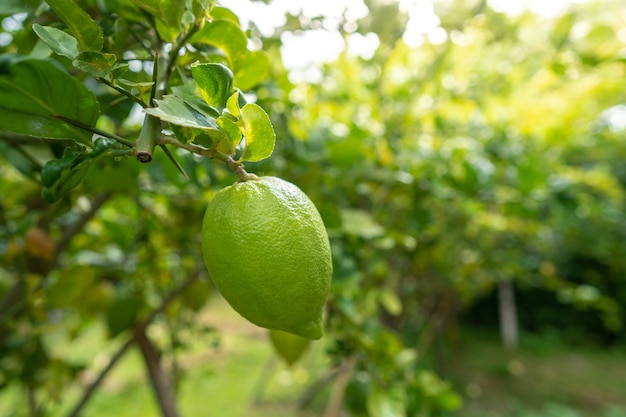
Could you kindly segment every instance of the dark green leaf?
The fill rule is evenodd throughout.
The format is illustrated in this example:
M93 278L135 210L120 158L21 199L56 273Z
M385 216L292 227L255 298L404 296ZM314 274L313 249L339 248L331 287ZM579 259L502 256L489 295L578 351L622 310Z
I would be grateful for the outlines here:
M141 304L140 301L133 297L121 297L113 301L109 306L106 318L109 331L111 337L114 337L130 327L134 323L141 308Z
M54 203L69 191L79 185L87 174L92 164L98 160L106 156L105 152L115 142L109 139L99 138L95 143L94 149L89 153L84 153L80 149L72 147L67 147L64 154L61 159L49 161L43 168L41 172L41 180L44 187L42 191L42 198L50 203Z
M0 130L36 137L55 139L70 139L91 146L91 132L69 125L58 118L59 116L76 121L89 126L95 126L99 112L99 106L94 94L81 83L49 61L37 60L23 60L6 65L6 73L0 74Z
M229 68L221 64L209 63L196 63L191 65L191 71L199 92L203 99L210 105L219 109L224 108L226 103L227 98L231 95L233 88L233 73Z
M270 157L274 148L276 137L273 127L269 118L265 111L259 106L255 104L247 104L241 108L241 119L243 123L243 133L246 141L246 145L242 160L249 161L258 161Z
M61 55L73 60L77 57L79 53L77 39L61 30L47 26L42 26L38 24L34 24L33 27L34 32L38 35L40 39L46 43L51 50L57 54Z
M71 0L45 0L52 9L71 30L78 42L79 49L82 51L98 51L102 50L103 44L103 34L101 29L87 13L75 3Z
M73 65L79 69L92 75L98 77L102 77L108 74L116 68L116 58L113 54L89 51L84 51L79 54L73 62Z

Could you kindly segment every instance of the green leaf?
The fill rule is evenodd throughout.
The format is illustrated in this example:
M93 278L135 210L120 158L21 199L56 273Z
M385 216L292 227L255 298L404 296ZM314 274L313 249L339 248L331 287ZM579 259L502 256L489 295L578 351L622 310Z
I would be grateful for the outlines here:
M237 24L230 20L220 20L216 19L211 22L207 22L202 29L197 32L190 38L190 42L195 43L199 43L211 45L220 49L224 52L230 63L232 68L236 70L241 57L247 53L247 38L245 34Z
M343 232L348 235L352 235L361 237L365 239L370 239L382 236L385 232L385 230L367 211L354 209L344 209L340 211L342 224L341 228Z
M210 63L195 63L191 65L191 71L199 92L203 99L210 105L219 109L224 108L227 98L231 95L233 88L233 73L229 68L222 64Z
M228 117L224 116L220 116L215 120L224 133L226 137L222 144L222 146L219 150L228 154L233 154L237 145L241 142L242 138L242 133L238 125Z
M126 296L115 299L109 306L106 316L107 324L111 338L114 337L130 327L134 323L141 308L141 303L136 297Z
M369 417L405 417L406 394L398 388L382 389L373 386L368 395L366 405Z
M182 99L173 95L167 95L161 100L156 100L157 107L143 109L146 113L173 124L183 126L201 129L212 129L216 130L220 129L213 117L199 111Z
M181 25L183 14L185 10L185 1L177 0L133 0L134 4L145 10L157 19L157 30L161 38L168 42L174 42L181 31Z
M380 290L379 295L379 301L388 313L393 316L398 316L402 311L402 302L396 293L388 289L384 288Z
M226 7L215 6L211 9L210 14L212 19L228 20L234 23L239 26L240 22L236 14Z
M101 29L87 13L75 3L71 0L46 0L46 2L59 17L71 30L78 42L79 49L82 51L98 51L102 50L103 44L103 34Z
M237 19L232 19L225 11L222 18L218 18L207 24L200 30L190 38L190 42L212 45L222 50L226 56L234 73L234 85L243 90L250 89L264 78L269 70L270 62L268 53L260 51L249 51L247 48L247 38L244 32L240 27Z
M24 4L23 0L3 0L0 4L0 16L8 16L19 13L26 13L32 10L31 8Z
M90 51L84 51L79 54L73 62L73 65L79 69L96 77L102 77L108 74L116 68L116 58L113 54Z
M77 80L49 61L28 59L10 63L0 70L0 130L29 136L53 139L73 140L91 147L91 132L69 125L58 118L59 116L76 121L88 126L95 126L99 113L99 104L93 93Z
M79 149L74 147L68 147L61 159L48 161L41 171L41 180L44 187L42 190L42 198L49 203L53 203L57 201L69 191L79 185L87 174L92 164L98 160L106 156L105 151L110 148L114 141L109 139L100 138L96 140L94 149L90 153L86 154Z
M243 134L246 141L246 145L244 153L241 159L245 161L259 161L269 157L272 153L275 145L276 135L270 120L266 112L259 106L255 104L247 104L241 108L241 119L243 123Z
M41 40L46 43L51 50L57 54L73 60L77 57L79 53L77 39L61 30L47 26L42 26L38 24L34 24L32 27L34 31Z
M240 96L239 91L236 91L235 93L231 95L227 101L226 108L235 118L240 118L240 114L239 97Z
M220 112L215 108L209 105L203 98L198 95L198 90L195 82L189 82L181 86L176 86L172 87L173 96L174 95L184 100L189 105L200 112L215 118L219 116Z
M281 358L285 360L288 365L291 366L297 362L303 355L310 343L310 340L290 333L276 330L270 330L269 332L270 340L275 351Z
M270 59L268 54L263 51L253 51L246 54L239 59L235 75L237 87L244 91L252 88L264 79L268 74L270 67Z
M202 21L209 18L208 10L210 9L211 4L214 0L192 0L192 11L194 15L198 20Z

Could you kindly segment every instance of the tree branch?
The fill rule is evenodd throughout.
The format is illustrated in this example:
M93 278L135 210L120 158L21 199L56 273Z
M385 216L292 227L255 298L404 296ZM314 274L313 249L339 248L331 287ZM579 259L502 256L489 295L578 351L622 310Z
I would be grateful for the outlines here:
M96 391L107 375L124 355L134 343L134 339L131 336L111 358L106 367L102 370L98 376L85 390L81 398L69 414L68 417L78 417L83 408L91 397Z
M153 388L155 396L160 406L161 412L163 417L179 417L172 384L167 375L163 369L158 351L146 333L146 327L143 325L138 325L133 328L134 338L142 353L151 384Z
M78 417L80 413L91 397L97 390L99 386L104 380L107 375L135 342L135 336L133 335L125 342L111 358L108 365L101 371L98 376L85 390L79 401L68 415L68 417ZM170 303L198 278L198 273L194 273L178 287L174 289L164 297L159 307L152 311L141 326L145 328L160 314L168 307Z

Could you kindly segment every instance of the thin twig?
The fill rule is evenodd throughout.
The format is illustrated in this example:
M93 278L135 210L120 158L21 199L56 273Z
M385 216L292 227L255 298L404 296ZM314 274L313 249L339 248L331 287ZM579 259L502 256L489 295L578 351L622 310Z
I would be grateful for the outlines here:
M236 161L229 155L212 148L208 148L190 143L183 143L175 139L168 136L162 135L159 144L170 145L181 148L193 153L212 159L216 159L224 162L227 167L236 173L240 181L245 181L258 179L258 177L245 171L245 167L243 163Z
M63 116L57 115L55 117L72 125L83 129L99 135L105 137L112 139L130 148L134 147L134 142L114 134L88 125L76 120L70 119Z
M101 83L106 85L125 96L144 108L149 106L140 98L134 95L128 91L123 88L116 85L112 82L102 77L96 77L96 80Z
M77 417L83 408L105 378L106 376L134 343L134 338L131 337L125 342L111 358L106 367L100 372L98 376L85 390L81 398L68 415L68 417Z

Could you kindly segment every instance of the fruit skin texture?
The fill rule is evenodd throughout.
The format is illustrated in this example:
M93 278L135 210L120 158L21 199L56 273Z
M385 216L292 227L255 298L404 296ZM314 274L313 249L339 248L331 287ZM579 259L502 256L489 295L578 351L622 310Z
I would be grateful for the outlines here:
M206 266L213 281L222 295L239 314L258 326L288 332L310 339L322 338L322 310L330 287L332 272L332 260L328 236L320 215L311 200L295 185L275 177L262 177L258 179L236 183L219 191L208 205L202 225L202 251Z

